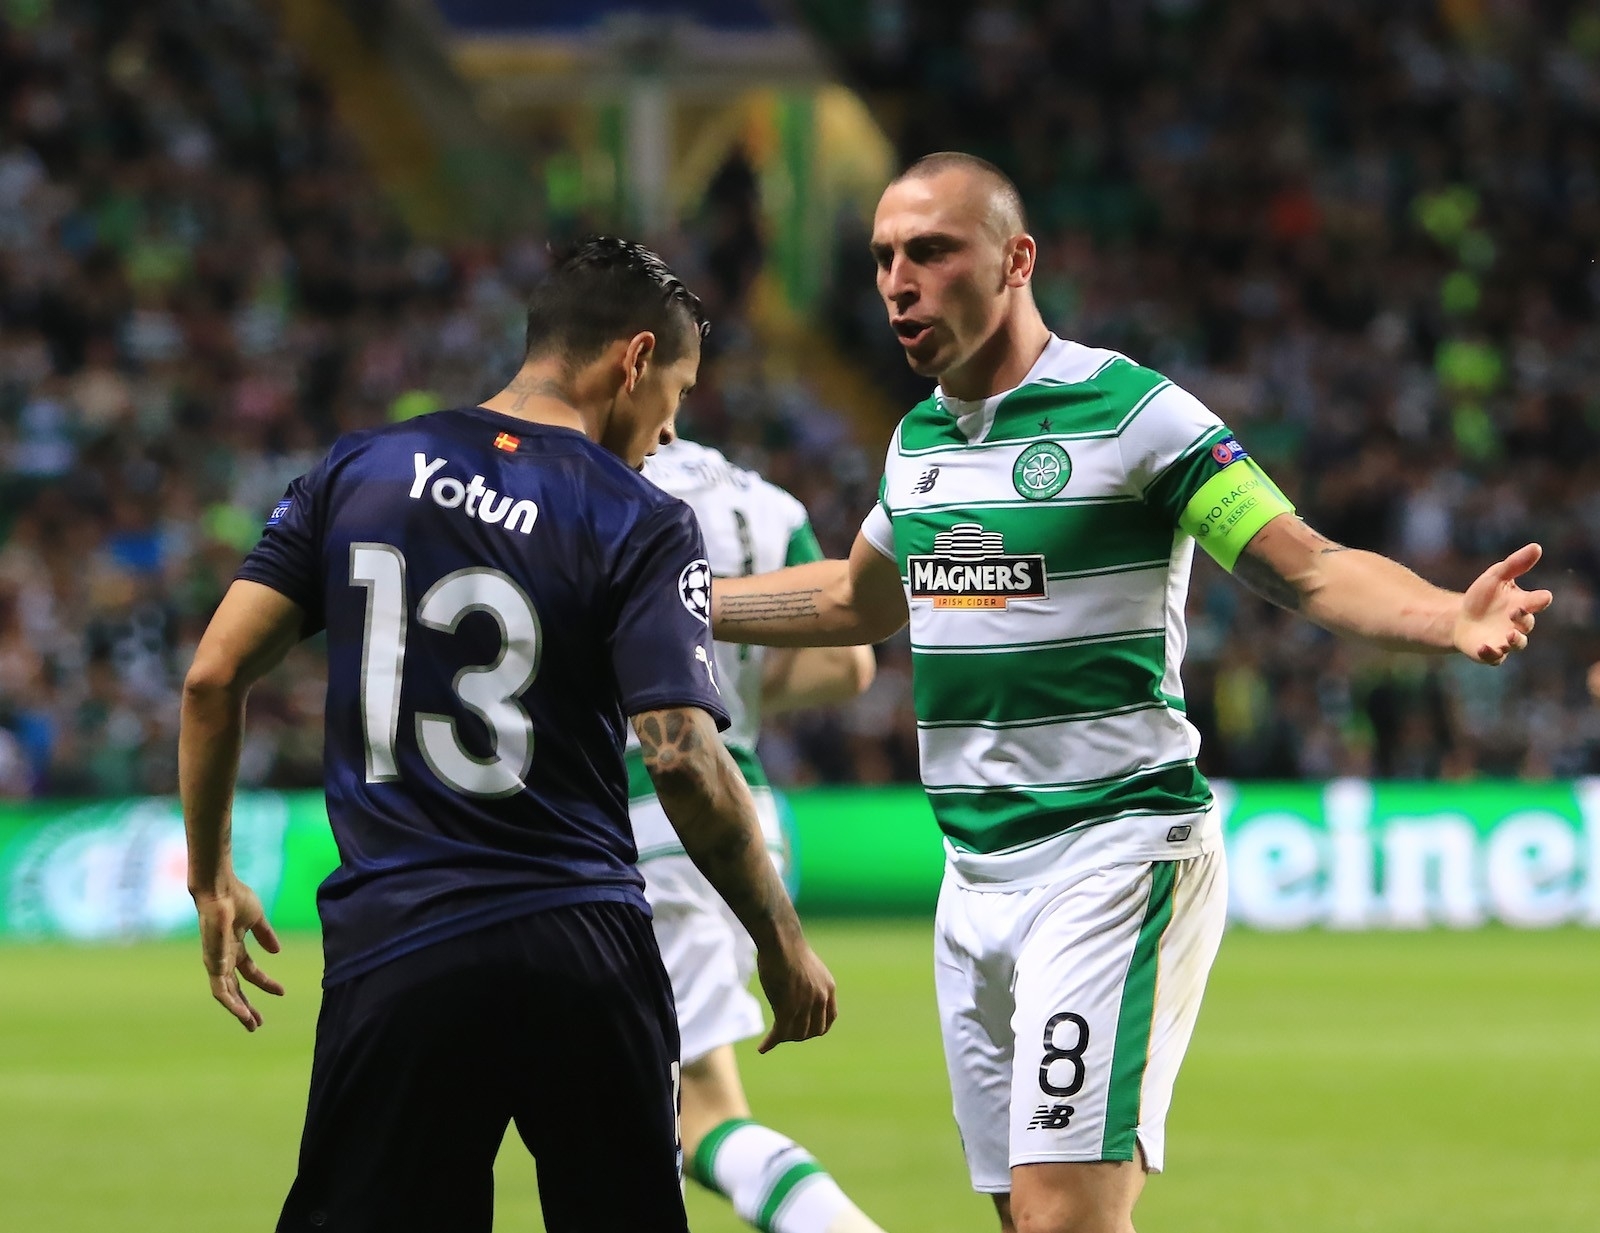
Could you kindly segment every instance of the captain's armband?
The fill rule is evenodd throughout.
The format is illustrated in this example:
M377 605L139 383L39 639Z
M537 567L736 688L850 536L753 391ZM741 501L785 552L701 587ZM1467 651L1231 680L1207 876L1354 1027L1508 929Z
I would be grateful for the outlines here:
M1294 513L1294 506L1253 460L1247 457L1231 463L1209 479L1188 502L1178 520L1180 528L1192 536L1207 553L1231 573L1242 552L1253 536L1279 514Z

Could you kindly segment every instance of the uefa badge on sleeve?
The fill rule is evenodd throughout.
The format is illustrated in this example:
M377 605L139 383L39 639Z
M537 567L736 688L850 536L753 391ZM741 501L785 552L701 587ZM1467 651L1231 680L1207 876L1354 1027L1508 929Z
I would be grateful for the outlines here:
M696 559L681 571L678 581L679 597L685 608L702 621L710 625L710 601L711 573L707 559Z
M1249 457L1247 451L1238 442L1234 436L1228 435L1212 447L1211 454L1214 461L1221 467L1225 467L1237 461Z

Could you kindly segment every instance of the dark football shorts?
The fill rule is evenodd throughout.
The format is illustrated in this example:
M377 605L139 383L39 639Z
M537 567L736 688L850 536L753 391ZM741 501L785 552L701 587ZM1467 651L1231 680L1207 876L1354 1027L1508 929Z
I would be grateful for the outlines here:
M296 1178L277 1226L279 1233L476 1233L492 1228L493 1163L510 1122L535 1158L545 1226L553 1233L686 1233L678 1126L678 1033L672 998L649 918L634 905L593 902L550 909L426 947L326 990L318 1021L309 1100Z

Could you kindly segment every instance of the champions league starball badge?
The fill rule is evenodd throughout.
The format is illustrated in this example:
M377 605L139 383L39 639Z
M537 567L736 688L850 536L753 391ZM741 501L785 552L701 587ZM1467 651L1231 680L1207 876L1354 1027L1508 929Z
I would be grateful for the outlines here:
M679 597L685 608L705 623L710 624L710 601L711 573L706 559L697 559L686 566L680 574L678 581Z

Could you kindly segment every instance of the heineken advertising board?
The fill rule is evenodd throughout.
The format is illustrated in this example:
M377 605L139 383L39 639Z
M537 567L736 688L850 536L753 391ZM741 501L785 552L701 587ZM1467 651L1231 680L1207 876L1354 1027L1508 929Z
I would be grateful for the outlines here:
M1231 916L1236 923L1260 929L1359 929L1470 928L1492 921L1529 929L1573 923L1600 927L1600 779L1557 783L1397 784L1346 780L1322 784L1216 784L1229 849ZM193 931L193 910L186 891L183 829L176 803L167 798L69 804L37 803L0 809L0 937L105 940L173 935ZM942 864L941 844L921 790L908 788L795 790L784 798L802 909L819 914L927 913L935 902ZM235 861L242 877L260 892L277 929L315 928L315 888L338 858L317 793L251 793L239 797L234 812Z

